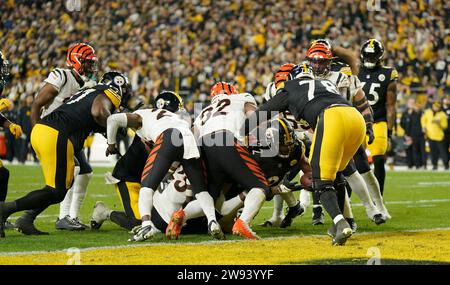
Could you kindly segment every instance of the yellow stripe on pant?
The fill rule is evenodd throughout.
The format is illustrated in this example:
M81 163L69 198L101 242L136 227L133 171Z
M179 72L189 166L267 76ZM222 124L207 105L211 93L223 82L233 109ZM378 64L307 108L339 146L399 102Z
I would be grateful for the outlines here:
M71 141L57 130L51 127L41 124L36 124L33 128L31 134L31 144L36 154L40 161L44 176L46 185L53 188L62 187L69 189L73 183L74 167L74 149Z
M387 127L387 123L383 121L381 122L374 123L373 127L374 135L374 139L373 143L367 146L367 148L370 152L371 156L383 155L386 153L388 146ZM367 140L368 142L368 137Z
M134 182L122 182L122 181L115 185L115 188L118 194L123 206L127 216L131 217L131 213L137 220L141 220L139 209L138 205L139 193L141 187L140 183Z
M364 140L366 131L365 124L363 117L355 108L347 106L338 106L327 109L319 116L313 137L309 160L312 168L313 179L318 179L326 181L335 181L337 171L343 171L358 149Z

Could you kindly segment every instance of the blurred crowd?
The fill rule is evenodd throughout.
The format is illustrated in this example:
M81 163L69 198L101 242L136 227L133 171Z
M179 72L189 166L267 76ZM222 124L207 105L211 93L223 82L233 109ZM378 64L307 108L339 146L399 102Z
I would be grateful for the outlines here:
M360 45L370 37L380 38L385 47L385 64L396 68L399 72L398 105L400 114L406 109L406 99L413 97L422 109L428 102L440 100L450 92L450 57L448 53L450 42L450 2L442 0L414 1L400 0L380 1L352 0L300 0L234 1L190 0L186 1L166 0L142 0L128 1L106 0L5 0L0 2L0 47L11 63L11 83L6 92L15 103L17 112L27 104L28 96L35 95L41 84L53 67L65 67L65 56L68 46L77 41L87 42L94 46L100 59L100 72L115 69L128 72L135 94L144 96L148 102L162 89L177 90L185 99L187 111L193 113L193 103L206 101L211 87L216 80L234 81L241 91L253 93L260 102L266 86L271 80L276 69L285 62L301 62L312 39L327 37L334 44L349 48L359 54Z

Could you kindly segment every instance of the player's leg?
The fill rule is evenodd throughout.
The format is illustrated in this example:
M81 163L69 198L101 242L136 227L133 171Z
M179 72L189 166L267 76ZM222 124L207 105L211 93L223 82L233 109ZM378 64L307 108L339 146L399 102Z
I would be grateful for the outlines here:
M153 232L152 229L151 215L153 206L153 194L170 169L173 162L178 161L182 161L183 157L183 145L179 145L175 146L172 137L172 133L180 131L173 129L168 129L161 134L156 140L153 148L148 156L141 178L141 188L139 193L138 206L142 222L142 228L129 240L134 241L142 241L151 237Z
M282 223L280 222L284 219L283 208L283 203L284 201L281 195L274 195L273 200L273 208L272 217L261 224L260 225L260 226L265 227L277 227Z
M80 165L80 171L78 175L74 179L74 184L72 188L73 189L72 200L69 214L71 218L78 223L78 224L87 228L87 226L83 225L79 219L79 212L85 198L86 197L87 187L90 180L93 172L91 167L87 161L87 159L83 150L82 150L75 154L75 155Z
M354 157L354 161L357 169L360 174L364 180L371 198L374 203L376 208L382 215L384 220L392 218L389 213L385 206L381 193L379 184L372 169L370 167L366 152L361 145Z
M0 235L4 235L3 228L5 220L13 213L26 210L33 210L38 214L50 205L59 203L63 200L66 193L73 183L74 161L74 151L73 146L67 136L52 128L38 123L33 129L31 137L32 145L36 152L40 160L45 180L46 186L39 190L32 191L25 196L14 201L6 203L0 203ZM17 229L25 234L45 234L36 229L33 223L37 215L24 215L16 221Z
M0 202L5 202L7 194L8 188L9 177L10 175L9 170L5 167L3 165L1 159L0 162ZM14 225L8 221L5 221L5 229L13 229Z
M388 145L387 130L387 122L378 122L373 125L374 134L375 138L372 144L368 145L368 148L373 158L374 168L374 174L378 181L380 188L381 195L383 195L384 189L384 183L386 174L385 173L385 154L387 150Z

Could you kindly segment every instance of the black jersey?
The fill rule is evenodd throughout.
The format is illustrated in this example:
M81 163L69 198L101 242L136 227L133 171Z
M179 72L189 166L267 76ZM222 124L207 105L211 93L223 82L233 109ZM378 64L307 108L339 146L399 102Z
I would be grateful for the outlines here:
M259 123L261 118L266 115L262 111L269 112L278 111L283 112L288 110L294 116L297 121L305 120L314 129L318 119L318 117L323 110L332 105L343 105L350 106L350 103L346 99L341 96L335 86L329 80L315 80L295 79L281 84L277 92L277 95L264 104L246 121L246 125L250 122L254 122ZM256 120L254 120L253 116L256 116Z
M73 96L65 103L43 118L39 123L52 127L65 134L69 137L73 144L75 152L81 150L83 147L85 140L91 132L95 132L102 133L106 132L106 128L101 126L95 121L91 111L92 106L95 99L98 95L108 92L108 86L104 85L98 85L92 88L83 90L77 93ZM109 111L113 112L114 108Z
M114 168L112 175L116 178L122 181L135 182L140 182L142 173L148 156L148 154L144 144L139 136L136 134L131 145L129 147L125 154L118 160Z
M397 71L393 68L389 67L381 66L371 69L361 66L358 77L361 81L363 90L373 110L374 114L374 122L387 121L387 110L386 106L387 98L387 92L389 83L398 79L398 75Z
M300 145L296 145L288 158L282 158L278 156L270 157L263 157L260 152L253 152L252 154L254 159L256 160L263 171L268 182L271 187L279 184L285 175L299 164L301 158L304 153L304 149ZM295 175L299 172L297 171Z

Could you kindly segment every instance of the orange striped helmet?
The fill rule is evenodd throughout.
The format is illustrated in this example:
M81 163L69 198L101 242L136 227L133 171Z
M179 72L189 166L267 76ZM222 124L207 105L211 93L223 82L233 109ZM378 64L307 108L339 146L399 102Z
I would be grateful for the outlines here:
M286 81L291 80L293 79L292 72L296 66L295 64L291 63L286 63L282 65L281 65L275 74L274 83L275 83L275 87L278 88L279 84Z
M98 59L96 55L93 47L87 44L83 43L77 43L72 45L68 50L66 62L67 66L71 68L77 72L83 79L93 79L93 78L97 72L97 65Z
M319 76L323 76L327 75L331 68L331 62L333 55L330 48L326 44L322 43L316 43L311 46L306 53L306 57L312 68L315 74Z
M229 95L236 94L238 93L236 88L231 84L226 82L217 82L211 89L210 96L213 97L220 94L225 94Z

